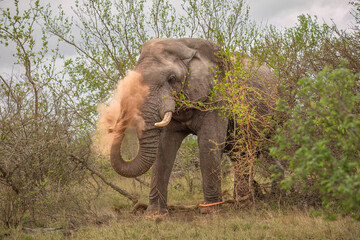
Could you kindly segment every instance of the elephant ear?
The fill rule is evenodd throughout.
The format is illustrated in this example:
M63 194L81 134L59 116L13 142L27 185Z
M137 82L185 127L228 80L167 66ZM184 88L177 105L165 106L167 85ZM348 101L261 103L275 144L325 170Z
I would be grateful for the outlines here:
M192 101L198 102L199 101L206 102L208 99L209 91L213 85L213 81L216 74L218 59L215 55L218 53L218 49L216 45L209 41L204 40L200 39L181 39L187 47L195 51L195 54L190 58L185 60L189 71L186 77L184 87L184 91L187 97Z
M180 58L187 67L189 68L189 64L190 62L194 57L196 53L196 51L191 49L189 50L187 50L186 53L185 52L181 58Z
M186 45L180 41L172 42L174 41L168 41L166 47L168 53L172 56L176 56L176 58L181 60L185 65L188 69L190 61L193 59L197 52L196 49L191 48Z

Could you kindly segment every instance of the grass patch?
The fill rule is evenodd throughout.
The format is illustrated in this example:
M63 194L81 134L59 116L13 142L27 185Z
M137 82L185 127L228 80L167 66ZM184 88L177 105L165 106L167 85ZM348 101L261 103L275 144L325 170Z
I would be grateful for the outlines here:
M159 220L146 219L143 214L134 215L125 211L110 222L99 226L93 225L86 226L75 231L66 239L360 239L360 223L355 221L349 217L345 217L334 221L327 221L320 217L315 217L306 212L294 209L280 210L275 210L262 206L258 208L251 207L247 209L236 210L231 207L225 207L217 213L209 215L202 215L196 212L178 212L169 214L165 219ZM19 231L15 231L9 239L65 239L64 235L60 234L47 234L41 233L34 235L27 235Z
M259 203L254 206L250 204L244 206L240 209L235 209L233 205L224 205L221 210L213 214L203 215L195 211L183 211L173 212L163 219L147 219L143 213L130 214L132 207L130 202L108 188L99 200L95 209L98 217L93 221L74 229L56 232L45 233L40 230L37 234L27 234L20 228L0 231L0 239L38 239L42 240L53 239L72 239L76 240L89 239L360 239L360 222L356 222L350 217L341 217L333 221L328 221L320 216L314 216L307 211L286 207L272 206L265 203ZM201 202L203 198L201 188L196 188L192 194L187 191L185 179L172 179L169 188L169 204L178 205L191 205ZM130 192L139 196L139 200L144 203L148 202L147 198L149 189L145 186L140 186L139 182L129 179L116 177L112 180L118 185ZM231 186L230 179L225 179L224 190ZM144 177L144 181L149 182L149 177Z

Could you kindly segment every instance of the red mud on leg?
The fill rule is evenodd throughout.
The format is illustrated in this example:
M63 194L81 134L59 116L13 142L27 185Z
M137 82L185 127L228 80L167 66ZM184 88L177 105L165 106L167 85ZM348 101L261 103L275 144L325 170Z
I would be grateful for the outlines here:
M94 146L96 150L103 154L108 155L110 152L112 141L116 135L122 135L127 128L134 128L140 133L144 129L145 123L142 117L139 109L144 102L145 98L148 94L149 90L148 86L144 85L142 75L132 70L124 79L118 81L118 85L114 92L112 97L108 104L101 103L98 107L98 111L100 116L97 126L97 129L94 138Z

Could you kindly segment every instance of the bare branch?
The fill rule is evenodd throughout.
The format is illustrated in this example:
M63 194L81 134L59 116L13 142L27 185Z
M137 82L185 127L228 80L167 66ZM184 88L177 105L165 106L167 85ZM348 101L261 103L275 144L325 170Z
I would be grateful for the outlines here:
M111 187L111 188L119 193L133 202L133 204L136 204L138 202L138 198L125 190L115 185L107 180L106 179L103 175L94 169L89 166L88 166L87 162L81 159L80 159L74 155L70 155L71 158L75 161L82 164L85 168L95 175L99 177L105 184Z

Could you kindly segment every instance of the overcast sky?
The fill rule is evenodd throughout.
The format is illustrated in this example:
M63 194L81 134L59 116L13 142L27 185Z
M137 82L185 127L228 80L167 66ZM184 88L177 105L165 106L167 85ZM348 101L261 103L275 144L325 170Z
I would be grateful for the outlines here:
M259 23L262 22L263 25L270 24L280 27L289 27L294 26L297 21L297 16L307 13L311 15L317 15L320 23L324 22L328 23L335 22L339 28L348 28L351 26L353 19L350 13L352 7L348 4L348 0L248 0L250 7L250 16ZM0 56L0 74L4 73L5 70L8 74L11 67L11 50L2 46L0 46L1 55ZM75 4L75 1L67 0L42 0L43 3L50 3L53 7L62 4L64 9L71 14L71 6ZM0 8L4 9L13 7L13 0L0 0ZM23 9L28 7L31 0L19 0L19 6ZM182 1L176 0L170 0L170 2L175 2L177 6Z
M332 19L337 24L339 28L348 28L353 18L350 13L351 9L351 5L349 5L347 0L250 0L250 11L253 18L258 21L262 21L264 23L272 24L279 27L292 27L297 21L297 16L307 13L311 15L317 15L320 20L330 24Z

